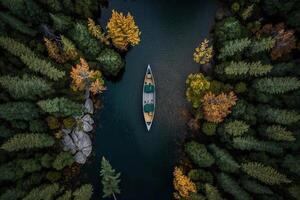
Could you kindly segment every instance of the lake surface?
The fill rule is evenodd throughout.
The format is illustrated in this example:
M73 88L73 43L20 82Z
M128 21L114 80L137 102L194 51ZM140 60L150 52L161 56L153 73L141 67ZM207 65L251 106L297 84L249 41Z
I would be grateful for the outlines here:
M142 33L140 44L129 51L126 57L125 71L119 82L106 81L108 90L101 96L104 107L96 113L95 120L97 126L94 141L94 155L83 171L85 179L94 184L94 199L100 200L102 195L99 173L101 156L105 156L111 163L116 170L120 171L122 180L121 185L122 194L117 196L119 200L167 200L172 199L172 174L177 150L176 140L180 135L185 134L185 119L181 112L188 106L185 99L185 80L188 74L199 70L199 66L193 60L193 53L195 48L208 34L213 24L216 10L218 5L216 0L187 0L183 1L161 0L139 0L133 1L111 0L108 9L103 9L101 23L106 24L111 14L112 9L124 12L129 11L134 17ZM142 87L145 71L148 64L152 67L157 87L157 104L154 122L150 132L146 132L142 111Z

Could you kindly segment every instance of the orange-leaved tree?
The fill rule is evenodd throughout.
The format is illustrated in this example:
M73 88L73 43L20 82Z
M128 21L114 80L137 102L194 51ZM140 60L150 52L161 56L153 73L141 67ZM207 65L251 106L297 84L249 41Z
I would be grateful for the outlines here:
M94 71L95 70L89 70L89 66L87 62L82 58L80 58L80 63L73 66L71 71L70 73L72 80L72 86L73 90L77 91L88 90L94 94L101 93L107 88L104 85L104 81L102 77L102 73L98 70Z
M61 52L57 44L54 42L46 38L44 38L45 46L46 46L49 57L53 59L58 63L65 63L68 59L68 57Z
M107 24L107 31L108 35L112 42L115 47L121 50L127 50L127 49L129 45L134 46L140 43L140 35L141 33L138 27L135 23L133 16L129 13L125 16L123 13L112 10L112 15L108 23Z
M175 167L173 174L174 177L173 182L174 187L176 191L175 193L174 191L174 198L176 199L180 199L189 197L191 193L196 193L196 186L188 177L184 175L182 171L179 167Z
M226 116L231 113L231 107L235 105L237 100L237 96L232 91L227 94L223 93L216 95L211 92L206 93L203 97L201 101L202 101L202 107L204 115L204 117L207 121L215 123L219 123L223 121Z

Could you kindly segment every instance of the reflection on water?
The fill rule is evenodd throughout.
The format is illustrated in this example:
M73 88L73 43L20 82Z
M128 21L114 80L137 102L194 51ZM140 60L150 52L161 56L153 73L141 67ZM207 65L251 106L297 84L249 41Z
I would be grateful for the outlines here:
M112 8L124 12L130 11L134 16L142 32L141 43L130 51L126 58L126 70L119 82L107 82L108 89L102 97L104 108L95 115L97 127L94 139L95 146L94 150L95 156L85 168L85 179L94 184L94 199L101 199L101 185L99 176L100 158L104 155L116 169L122 172L121 194L118 199L123 200L164 200L171 199L172 191L172 171L176 149L175 141L178 135L185 134L185 116L183 112L187 105L184 97L186 76L190 73L198 70L198 65L193 62L192 56L194 49L208 33L214 19L217 2L213 0L187 0L180 3L170 0L141 0L131 1L111 0L108 9L103 9L103 16L101 21L104 25L110 16ZM146 131L142 113L142 94L143 78L148 64L150 64L154 74L157 87L157 102L155 119L150 132Z

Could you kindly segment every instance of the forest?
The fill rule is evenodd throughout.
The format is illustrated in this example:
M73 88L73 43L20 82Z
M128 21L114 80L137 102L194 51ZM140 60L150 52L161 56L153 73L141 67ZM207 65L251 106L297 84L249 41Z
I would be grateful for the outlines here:
M195 62L200 64L200 72L193 73L188 76L186 82L186 98L191 106L190 111L194 117L187 122L191 133L182 143L182 155L179 159L173 173L174 199L201 200L211 200L232 199L243 200L258 199L267 200L300 199L300 159L299 155L300 145L300 103L300 65L299 61L300 1L296 0L225 0L222 7L216 14L216 22L210 34L195 50L193 57Z
M100 25L100 14L104 1L86 0L0 0L0 85L1 89L0 98L0 135L1 139L0 164L0 200L14 200L18 199L31 200L66 200L70 199L81 200L91 199L93 192L93 186L89 183L84 183L79 180L80 169L92 152L92 138L95 125L93 118L95 111L102 106L100 100L95 97L107 90L103 77L110 78L117 76L124 67L124 58L128 49L139 43L141 33L135 23L133 16L129 13L123 13L113 10L104 30ZM118 187L120 174L115 171L107 160L103 157L101 163L101 170L97 171L98 178L102 178L104 197L113 197L120 192Z

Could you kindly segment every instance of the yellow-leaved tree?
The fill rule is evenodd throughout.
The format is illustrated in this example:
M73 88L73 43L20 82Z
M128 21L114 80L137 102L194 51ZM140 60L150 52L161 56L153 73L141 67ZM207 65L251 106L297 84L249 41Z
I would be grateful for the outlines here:
M195 62L201 64L208 64L211 60L213 52L213 50L212 46L209 46L209 40L205 39L204 40L195 50L194 54L193 54Z
M125 16L123 13L112 10L112 15L108 23L107 24L107 31L108 35L111 40L113 45L117 48L121 50L127 50L127 49L129 45L134 46L140 43L140 35L141 33L138 27L135 23L133 16L129 13Z
M107 45L111 44L110 43L107 35L103 32L101 27L100 25L96 25L95 21L93 19L89 18L88 17L87 26L88 24L88 29L91 35L99 40L103 43Z
M98 70L94 71L95 70L89 70L89 66L87 62L82 58L80 58L80 63L75 65L72 69L70 73L72 79L72 83L71 87L76 91L78 90L80 91L89 89L88 90L94 94L101 93L107 88L104 85L104 81L102 77L102 73Z
M180 199L189 197L191 193L196 193L196 186L188 177L184 175L181 169L177 167L175 167L173 174L174 178L173 180L174 190L175 188L176 192L174 192L174 198L176 199Z

